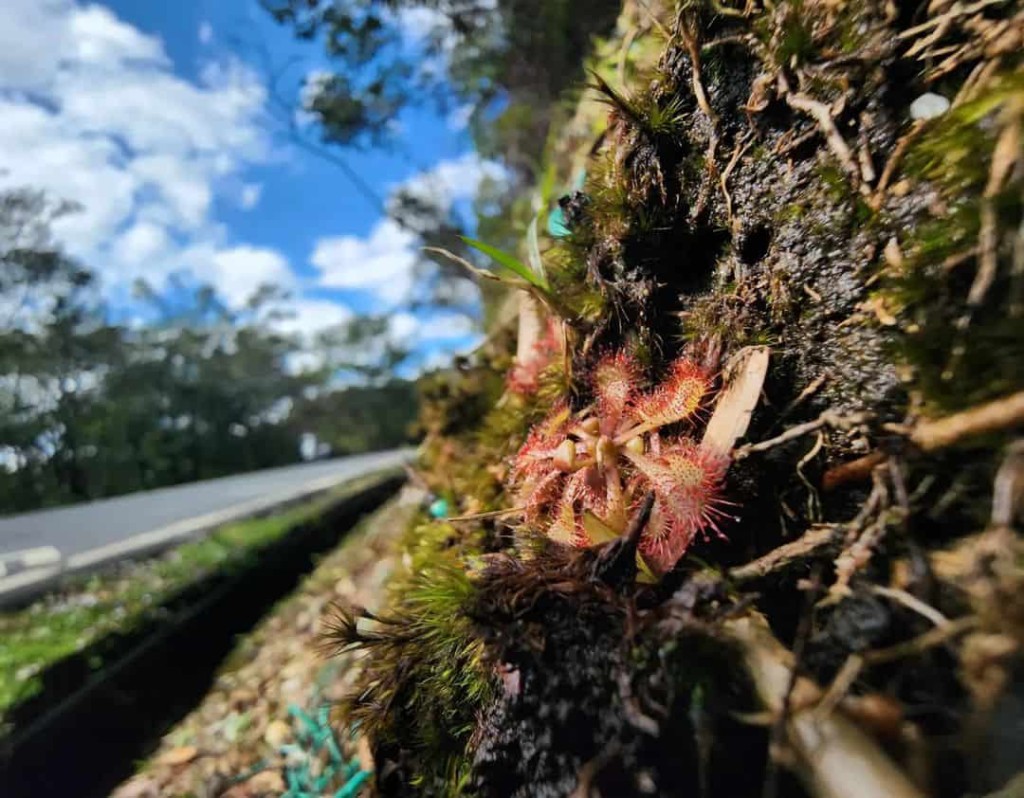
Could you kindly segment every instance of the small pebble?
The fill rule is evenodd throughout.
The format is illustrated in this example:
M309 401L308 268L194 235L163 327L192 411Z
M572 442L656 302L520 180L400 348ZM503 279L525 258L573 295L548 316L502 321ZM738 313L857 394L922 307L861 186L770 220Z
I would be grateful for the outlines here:
M912 118L916 120L928 120L939 116L946 112L950 106L950 101L941 95L929 92L921 95L913 101L910 107L910 113Z
M292 738L292 733L291 727L283 721L278 719L270 722L267 727L264 733L264 740L271 748L278 749Z

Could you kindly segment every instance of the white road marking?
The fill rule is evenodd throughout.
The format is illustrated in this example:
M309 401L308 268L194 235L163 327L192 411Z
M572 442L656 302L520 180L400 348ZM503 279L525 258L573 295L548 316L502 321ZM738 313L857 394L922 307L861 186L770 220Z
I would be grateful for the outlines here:
M342 476L332 475L305 484L285 493L248 501L217 511L172 523L157 529L135 535L129 538L94 548L68 557L65 569L70 573L90 568L105 562L167 546L224 524L252 516L258 513L329 489L352 479L353 475Z
M239 503L225 509L178 521L113 543L107 544L64 558L56 547L48 546L0 554L0 604L14 599L27 590L38 592L36 585L48 585L67 575L89 570L109 562L133 556L150 555L220 526L294 503L356 479L379 468L378 461L374 459L342 474L334 474L311 481L290 490ZM28 568L13 559L17 557L33 564Z
M63 557L55 546L44 546L22 550L0 553L0 579L26 570L59 565Z

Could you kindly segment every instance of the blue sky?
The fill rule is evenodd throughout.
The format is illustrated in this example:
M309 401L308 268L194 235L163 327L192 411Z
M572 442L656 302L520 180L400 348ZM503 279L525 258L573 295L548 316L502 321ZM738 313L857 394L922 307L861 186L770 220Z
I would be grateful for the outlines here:
M0 30L0 185L31 185L81 204L84 210L58 224L57 235L68 250L100 273L108 300L125 315L136 313L129 286L140 276L159 286L176 271L213 283L231 303L240 304L261 281L278 281L293 292L291 331L303 336L356 312L393 310L393 337L416 342L422 364L469 345L474 338L464 319L428 312L413 314L396 310L410 293L415 242L354 190L337 167L292 145L267 90L267 72L288 64L287 82L294 91L305 77L325 67L319 43L299 43L252 0L108 0L102 4L68 0L5 0ZM484 178L501 179L500 167L477 158L459 117L423 107L399 118L395 146L386 151L340 152L382 198L404 183L462 208ZM414 15L399 20L411 38L435 21Z

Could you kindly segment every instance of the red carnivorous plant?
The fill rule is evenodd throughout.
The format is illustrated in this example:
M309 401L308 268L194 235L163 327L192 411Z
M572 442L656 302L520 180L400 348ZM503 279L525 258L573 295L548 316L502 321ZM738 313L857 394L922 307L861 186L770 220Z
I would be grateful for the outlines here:
M727 457L705 449L689 435L665 436L662 428L682 422L696 423L712 380L707 370L683 357L672 364L665 379L648 391L637 390L641 370L634 357L623 353L605 356L592 371L593 405L573 414L564 403L534 429L514 459L511 477L513 490L529 522L545 527L550 538L582 548L621 536L631 513L649 491L656 495L653 510L639 547L644 563L657 575L670 570L699 534L718 530L717 521L721 516L720 486L728 465Z
M561 354L562 348L560 331L556 320L550 317L543 325L543 332L522 359L518 358L508 373L506 379L506 387L512 393L524 396L535 394L539 387L542 372Z

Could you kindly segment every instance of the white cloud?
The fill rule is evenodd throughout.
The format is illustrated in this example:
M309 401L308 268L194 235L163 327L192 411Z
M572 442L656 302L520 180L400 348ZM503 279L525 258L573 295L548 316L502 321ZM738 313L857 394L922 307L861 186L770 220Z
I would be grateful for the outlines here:
M455 13L465 13L465 5L447 0L440 0L428 8L422 6L402 7L392 12L391 20L401 32L405 43L421 56L418 65L419 76L431 80L442 78L456 48L473 47L453 23ZM481 0L474 4L474 22L496 40L503 39L501 17L497 12L497 0ZM432 52L430 56L424 57L424 45Z
M208 175L199 164L163 153L136 157L128 164L128 171L136 179L136 192L154 192L167 222L187 230L195 229L206 222L213 195L213 191Z
M288 318L282 319L276 322L274 326L283 333L309 336L323 329L347 322L352 319L353 313L346 307L330 300L314 299L298 299L289 303L287 309L293 314Z
M218 286L221 293L230 304L237 306L248 300L257 289L266 284L273 284L287 289L295 286L296 281L286 259L279 253L270 249L242 245L206 253L200 251L192 253L197 265L196 272Z
M316 243L310 261L320 272L319 283L326 287L362 291L375 299L378 309L390 307L409 299L415 284L415 267L419 259L418 237L390 219L384 219L376 224L366 237L350 235L320 238ZM481 159L476 153L468 153L457 158L441 161L431 169L416 175L394 188L429 200L447 213L455 203L473 198L484 179L505 180L505 170L495 162Z
M152 63L98 61L94 64L78 61L73 68L62 67L54 83L53 98L73 130L83 134L98 134L114 138L129 154L157 152L187 157L205 165L215 173L218 168L218 157L227 157L229 167L239 166L244 159L258 160L265 154L266 144L258 119L265 100L265 91L256 74L236 60L220 63L214 61L203 68L199 83L191 83Z
M465 315L445 314L432 316L421 324L418 334L422 340L433 341L460 340L478 333L474 321Z
M262 185L257 183L249 183L243 185L239 198L239 203L243 209L249 210L255 207L259 202L262 195Z
M325 363L325 352L314 344L314 336L317 332L350 321L354 315L350 309L333 301L321 299L306 298L291 301L285 309L290 312L288 317L274 321L273 326L283 334L296 335L305 346L298 351L288 353L286 365L288 372L294 374L321 369Z
M421 321L411 314L405 312L393 314L389 317L388 333L390 338L394 341L399 342L405 342L412 338L419 330L421 326Z
M82 255L97 247L131 216L138 181L119 162L117 144L109 139L75 135L60 114L27 102L6 98L0 94L0 176L5 185L26 185L46 190L56 198L82 203L83 212L65 217L57 226L57 231L76 254Z
M3 21L0 25L0 74L4 80L25 89L30 89L46 84L55 74L62 55L68 51L70 32L66 23L66 16L71 4L66 0L7 0L4 6Z
M459 132L468 128L474 109L473 104L464 104L453 109L446 117L446 124L449 130L455 132Z
M407 299L413 285L413 271L417 256L414 248L417 244L416 237L388 218L376 223L368 237L363 238L351 235L323 238L317 241L310 261L321 271L320 284L327 287L363 291L374 296L384 305L392 305Z
M305 109L309 109L323 89L330 81L334 75L331 71L318 68L311 70L306 74L299 92L299 102L301 107Z
M504 182L508 176L503 166L497 162L483 159L475 152L469 152L457 158L441 161L431 169L416 175L403 183L400 188L414 195L432 199L443 208L449 208L456 202L470 199L475 196L481 184L486 180Z
M83 63L88 63L117 68L127 61L147 61L164 66L169 63L160 40L142 33L132 26L122 22L108 9L98 4L75 9L67 15L73 49L72 60ZM25 0L14 0L16 7Z
M302 295L303 286L282 252L233 240L214 214L222 199L247 210L261 202L262 184L246 181L246 169L269 160L271 147L263 126L267 98L259 75L236 58L224 57L204 63L196 80L177 74L161 39L138 29L101 4L70 0L0 0L0 188L24 185L42 189L53 198L78 202L83 210L57 221L54 232L70 253L97 270L110 297L127 298L132 281L143 276L159 291L170 274L184 270L197 280L212 283L230 304L240 307L262 283L277 283L299 296L286 305L296 316L278 323L280 330L305 335L349 319L353 312L336 302ZM346 235L319 238L311 255L318 285L365 292L378 310L394 306L412 295L419 241L390 220L380 220L365 237ZM446 208L471 197L485 178L503 179L500 167L470 154L444 162L406 182L407 189L429 195ZM392 321L391 336L433 341L456 339L463 330L451 317L435 320L399 313ZM406 20L409 35L425 35L438 19L412 12ZM200 43L212 44L215 31L206 21L196 31ZM311 74L310 91L324 75Z
M442 10L420 6L402 8L396 11L396 22L406 36L414 40L423 40L442 32L446 32L450 27L449 18Z
M151 264L154 260L164 257L171 245L170 239L165 227L148 221L138 221L117 238L112 248L112 254L118 262L126 264Z
M236 59L208 62L195 82L176 75L160 39L137 30L104 6L59 0L6 0L0 29L0 185L8 187L25 185L42 189L56 199L76 201L83 210L58 220L54 232L71 253L96 269L110 292L122 291L136 277L145 276L158 287L171 271L192 267L199 279L211 280L235 300L252 280L239 272L239 252L249 257L251 274L292 277L282 258L249 248L229 246L224 228L211 217L215 197L221 193L238 194L239 176L248 165L265 160L270 149L261 125L266 95L257 74ZM240 203L258 201L258 189L243 188Z
M467 316L460 314L444 313L418 317L410 313L403 312L392 315L389 319L389 336L393 341L403 344L418 344L462 340L477 333L474 321Z

